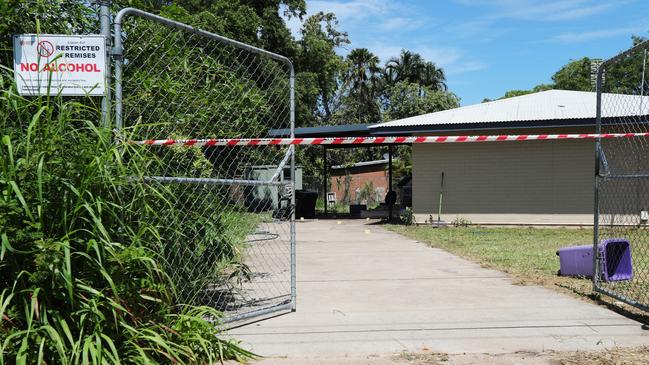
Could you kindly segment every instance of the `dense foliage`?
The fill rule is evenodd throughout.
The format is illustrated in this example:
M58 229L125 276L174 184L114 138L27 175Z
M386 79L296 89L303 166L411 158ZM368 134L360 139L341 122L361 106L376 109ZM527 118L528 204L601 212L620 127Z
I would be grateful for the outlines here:
M138 155L127 146L118 147L112 141L112 131L97 126L98 108L89 100L64 100L59 97L24 98L16 95L12 82L3 71L0 99L0 190L3 194L0 198L0 363L96 364L115 363L153 364L160 363L215 363L224 358L250 356L233 343L218 339L219 329L205 319L210 318L218 323L221 314L209 308L184 306L178 299L174 284L160 265L159 247L168 246L161 223L174 209L166 199L172 192L131 183L129 177L140 176L137 165L123 157Z

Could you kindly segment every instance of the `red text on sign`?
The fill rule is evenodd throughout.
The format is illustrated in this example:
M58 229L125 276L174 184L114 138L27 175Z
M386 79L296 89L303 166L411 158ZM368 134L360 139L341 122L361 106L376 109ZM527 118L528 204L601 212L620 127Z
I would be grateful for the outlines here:
M96 64L86 63L58 63L60 64L52 63L51 64L45 63L41 71L62 72L68 71L69 72L89 72L96 73L101 72ZM20 63L20 71L32 71L37 72L39 67L37 63Z

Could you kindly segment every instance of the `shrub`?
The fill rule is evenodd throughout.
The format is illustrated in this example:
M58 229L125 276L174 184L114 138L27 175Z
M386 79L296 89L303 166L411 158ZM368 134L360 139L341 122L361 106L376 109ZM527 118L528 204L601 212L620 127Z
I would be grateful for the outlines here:
M218 338L220 313L211 308L188 306L179 301L174 285L161 264L160 248L170 245L161 225L166 220L160 215L179 214L170 203L173 192L163 186L148 186L132 183L130 176L141 176L137 159L141 154L130 146L111 143L111 132L93 123L101 118L93 99L63 99L59 97L37 97L28 99L16 95L11 80L0 74L0 283L0 363L61 363L206 364L229 358L241 359L252 355L232 342Z
M457 216L452 222L451 220L451 224L455 227L467 227L473 223L469 220L469 219Z
M400 217L401 222L406 225L413 225L417 222L416 221L412 208L408 207L406 207L403 211Z

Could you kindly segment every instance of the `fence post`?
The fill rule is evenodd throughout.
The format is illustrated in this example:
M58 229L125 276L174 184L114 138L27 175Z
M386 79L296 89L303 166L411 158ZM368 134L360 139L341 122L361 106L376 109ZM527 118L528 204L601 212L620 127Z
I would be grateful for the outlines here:
M111 105L110 101L111 97L110 81L111 69L111 45L110 14L111 0L97 0L99 7L100 33L104 36L106 43L106 61L105 84L105 94L102 100L101 108L102 114L102 126L106 127L110 127L110 111Z
M594 188L594 220L593 224L594 229L593 234L593 273L592 282L594 291L597 291L600 272L599 263L600 263L599 242L599 192L600 176L601 154L603 154L601 143L601 138L596 138L595 149L595 165ZM603 76L604 69L603 64L600 64L597 71L596 82L596 127L595 134L601 134L601 118L602 98Z
M296 239L295 213L296 203L296 170L295 148L293 148L291 152L291 178L292 188L291 205L292 209L290 227L290 249L291 283L291 310L296 311ZM288 62L290 69L290 79L289 104L291 138L295 138L295 94L294 90L295 74L294 68L292 63Z
M122 82L123 50L121 33L122 31L121 24L122 20L128 13L129 9L123 9L115 16L114 29L114 47L111 51L111 55L115 60L115 128L119 131L122 127L122 105L123 101L122 94Z

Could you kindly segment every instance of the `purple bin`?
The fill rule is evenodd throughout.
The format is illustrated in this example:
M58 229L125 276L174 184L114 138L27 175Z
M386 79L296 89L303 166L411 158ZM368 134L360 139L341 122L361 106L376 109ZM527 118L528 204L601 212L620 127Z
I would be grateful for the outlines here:
M628 239L615 238L602 241L598 246L602 260L602 265L601 272L602 280L607 282L631 280L633 276L631 249ZM593 245L584 245L561 248L556 252L560 260L560 275L591 277L593 276Z

